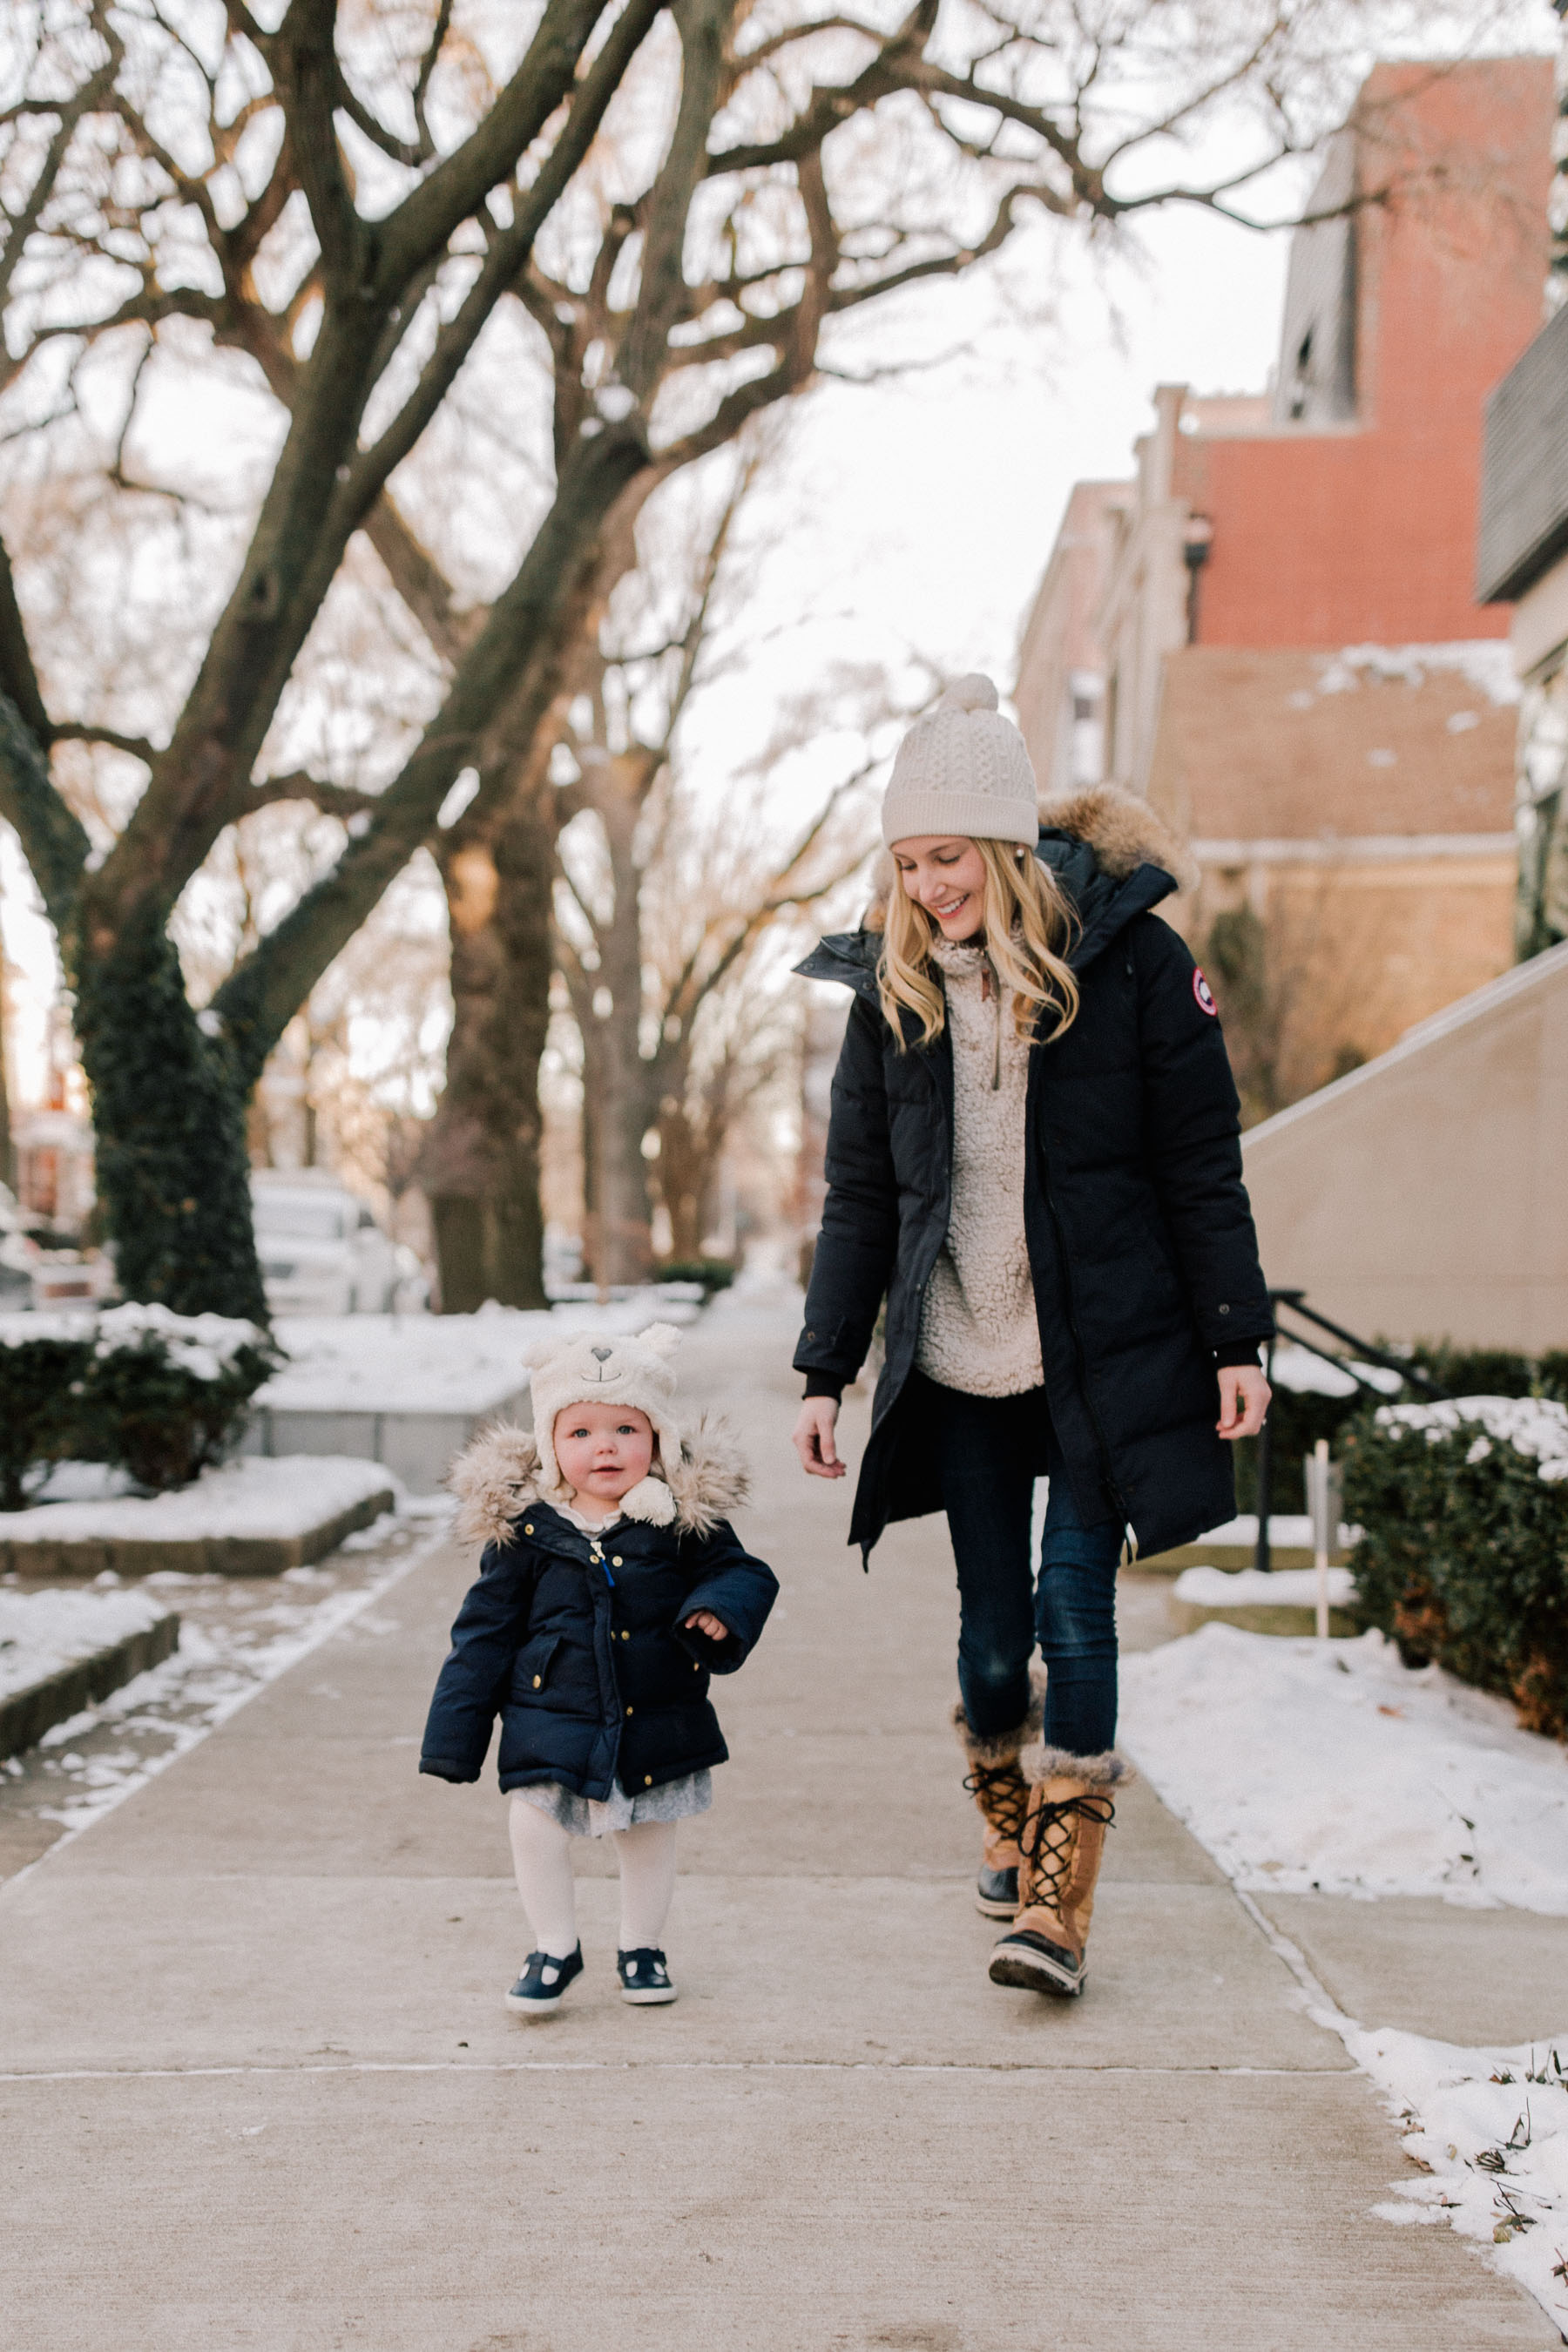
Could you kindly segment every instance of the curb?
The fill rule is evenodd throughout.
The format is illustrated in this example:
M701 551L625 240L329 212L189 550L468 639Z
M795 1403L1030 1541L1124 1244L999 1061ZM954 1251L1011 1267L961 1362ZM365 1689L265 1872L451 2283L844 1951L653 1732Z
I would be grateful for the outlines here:
M102 1700L142 1673L170 1656L177 1647L181 1622L177 1613L168 1612L146 1626L80 1658L36 1683L0 1699L0 1758L11 1756L37 1744L49 1728Z
M389 1486L367 1496L303 1533L285 1538L220 1537L153 1540L90 1538L75 1541L47 1540L0 1543L0 1570L34 1580L90 1579L108 1571L130 1578L161 1570L237 1576L264 1576L310 1564L336 1548L345 1538L395 1507L395 1491Z

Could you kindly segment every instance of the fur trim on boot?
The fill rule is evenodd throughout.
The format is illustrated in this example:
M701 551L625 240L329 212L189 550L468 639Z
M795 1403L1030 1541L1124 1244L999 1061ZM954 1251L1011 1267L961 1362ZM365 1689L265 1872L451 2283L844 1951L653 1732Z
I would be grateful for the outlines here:
M1087 1757L1047 1746L1041 1740L1023 1748L1019 1759L1024 1777L1031 1785L1055 1779L1069 1780L1084 1789L1099 1791L1127 1787L1136 1776L1131 1763L1115 1749Z
M746 1499L750 1479L727 1423L704 1415L680 1444L679 1460L672 1465L662 1462L622 1500L625 1515L657 1525L674 1524L681 1534L705 1535ZM482 1432L452 1464L446 1483L459 1501L455 1528L460 1541L478 1546L508 1545L515 1540L515 1523L528 1505L559 1498L544 1494L539 1452L532 1431L500 1423Z
M972 1765L992 1766L1016 1761L1025 1747L1038 1735L1041 1727L1046 1678L1043 1670L1035 1666L1030 1673L1030 1698L1025 1717L1012 1729L990 1735L979 1735L971 1728L962 1697L953 1704L951 1719L964 1754Z
M1006 1732L980 1736L971 1728L962 1699L953 1707L952 1719L971 1769L963 1785L973 1797L983 1822L983 1853L976 1890L976 1907L984 1916L1010 1920L1016 1910L1020 1854L1018 1842L1027 1804L1027 1787L1018 1761L1020 1749L1038 1733L1042 1719L1045 1677L1037 1668L1030 1673L1031 1699L1025 1718Z

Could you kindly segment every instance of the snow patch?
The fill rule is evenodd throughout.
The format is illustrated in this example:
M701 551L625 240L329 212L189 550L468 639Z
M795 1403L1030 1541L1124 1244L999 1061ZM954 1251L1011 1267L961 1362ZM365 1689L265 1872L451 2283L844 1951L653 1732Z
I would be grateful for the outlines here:
M1387 646L1368 643L1345 646L1336 655L1324 657L1316 684L1319 696L1357 691L1364 682L1400 682L1418 688L1432 673L1457 674L1494 706L1510 707L1518 704L1521 693L1507 638Z
M1390 1395L1397 1395L1404 1384L1399 1374L1385 1368L1347 1359L1348 1370L1341 1362L1299 1342L1283 1342L1276 1346L1269 1374L1273 1385L1298 1393L1313 1393L1342 1398L1355 1394L1365 1384ZM1352 1376L1352 1370L1362 1375L1359 1381Z
M1519 1455L1537 1461L1539 1477L1552 1484L1568 1477L1568 1406L1551 1399L1473 1396L1426 1405L1380 1406L1374 1416L1379 1426L1394 1433L1422 1433L1432 1444L1466 1425L1478 1424L1486 1433L1469 1448L1466 1458L1471 1465L1486 1458L1491 1449L1486 1437L1509 1444Z
M1403 2144L1425 2177L1392 2184L1397 2201L1374 2209L1386 2220L1407 2222L1447 2221L1461 2235L1490 2245L1495 2264L1533 2294L1559 2327L1568 2335L1568 2035L1513 2049L1468 2050L1388 2028L1371 2032L1347 2023L1339 2028L1350 2055L1378 2085L1403 2126Z
M673 1298L667 1290L652 1287L605 1304L572 1300L541 1311L503 1308L492 1304L471 1315L303 1317L281 1320L276 1333L289 1360L255 1395L252 1405L279 1412L402 1412L482 1414L499 1410L526 1387L528 1368L577 1333L592 1329L612 1334L637 1331L656 1320L689 1324L700 1311L689 1298Z
M50 1591L29 1593L0 1589L0 1699L33 1685L74 1663L146 1629L168 1613L167 1605L139 1591Z
M187 1487L149 1497L123 1496L95 1501L47 1504L0 1516L0 1541L17 1543L103 1539L124 1542L189 1542L226 1538L286 1538L302 1536L374 1495L396 1488L397 1481L379 1464L340 1456L291 1455L275 1458L245 1457L205 1471Z
M1315 1569L1282 1570L1262 1574L1256 1570L1225 1570L1210 1566L1195 1566L1182 1571L1172 1591L1178 1602L1207 1608L1271 1606L1316 1607L1319 1577ZM1347 1607L1354 1597L1354 1580L1350 1569L1331 1566L1327 1572L1329 1601L1333 1607Z
M1412 1672L1376 1630L1353 1640L1279 1639L1212 1622L1189 1637L1122 1661L1124 1744L1157 1790L1240 1887L1362 1895L1440 1895L1453 1903L1506 1905L1568 1917L1568 1756L1558 1744L1515 1727L1508 1703L1468 1688L1434 1665Z

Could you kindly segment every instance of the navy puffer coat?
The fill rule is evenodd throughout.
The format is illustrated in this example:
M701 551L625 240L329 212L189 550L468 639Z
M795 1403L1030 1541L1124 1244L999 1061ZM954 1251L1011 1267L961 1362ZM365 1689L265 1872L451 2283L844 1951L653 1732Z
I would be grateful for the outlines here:
M1146 1555L1181 1544L1228 1519L1236 1510L1230 1447L1217 1436L1216 1363L1253 1360L1273 1321L1241 1172L1238 1102L1213 999L1184 941L1151 910L1178 886L1152 853L1176 857L1143 804L1105 787L1060 806L1037 845L1076 909L1079 929L1068 959L1081 992L1075 1023L1031 1049L1024 1171L1026 1229L1040 1332L1046 1399L1082 1517L1120 1519ZM798 971L849 986L855 996L835 1080L826 1158L827 1192L795 1362L812 1393L837 1393L864 1362L885 1297L887 1348L848 1536L868 1555L888 1522L942 1507L922 1419L941 1393L913 1380L925 1289L946 1237L951 1203L953 1061L946 1030L927 1048L910 1014L901 1051L880 1008L874 978L881 935L865 929L824 940Z
M452 1476L463 1502L458 1530L485 1540L479 1578L462 1602L429 1711L419 1770L456 1782L479 1779L499 1714L501 1790L551 1781L588 1799L607 1800L616 1780L631 1795L726 1760L728 1752L709 1694L710 1675L738 1669L760 1635L779 1588L770 1569L748 1553L721 1513L742 1498L745 1482L723 1444L700 1428L669 1479L678 1516L668 1528L623 1517L600 1542L539 1499L534 1440L523 1430L494 1432L469 1448ZM710 1611L729 1630L722 1643L683 1623L695 1611Z

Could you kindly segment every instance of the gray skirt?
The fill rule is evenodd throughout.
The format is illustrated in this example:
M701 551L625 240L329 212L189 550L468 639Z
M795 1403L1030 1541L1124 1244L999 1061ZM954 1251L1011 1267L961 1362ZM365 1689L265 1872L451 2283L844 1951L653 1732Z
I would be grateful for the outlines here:
M571 1835L595 1838L651 1822L674 1822L707 1811L711 1804L711 1774L705 1767L683 1778L628 1796L616 1780L607 1801L589 1800L553 1783L530 1784L512 1790L513 1801L523 1801L548 1814Z

